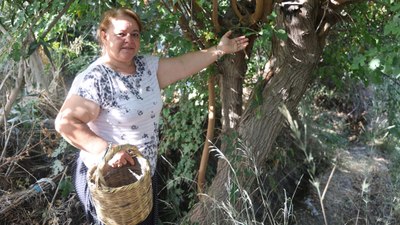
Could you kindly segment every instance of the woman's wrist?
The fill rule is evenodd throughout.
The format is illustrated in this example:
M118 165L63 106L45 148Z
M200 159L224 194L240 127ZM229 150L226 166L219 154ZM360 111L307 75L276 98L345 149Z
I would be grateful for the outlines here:
M107 142L107 145L106 146L102 148L101 152L96 154L97 155L96 157L98 162L103 161L108 152L111 151L112 147L113 147L113 143L111 142Z
M112 148L113 147L113 143L111 142L107 142L107 147L105 149L104 153L102 157L103 160L104 158L107 154Z
M216 52L215 54L217 55L217 60L218 60L225 54L224 51L221 50L217 44L215 47L214 45L215 49L215 53Z

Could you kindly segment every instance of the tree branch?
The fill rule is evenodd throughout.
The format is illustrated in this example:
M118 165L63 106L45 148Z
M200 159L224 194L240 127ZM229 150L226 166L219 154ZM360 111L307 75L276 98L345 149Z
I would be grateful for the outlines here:
M13 73L13 70L9 70L7 74L3 80L0 85L0 93L2 90L4 86L5 88L5 84L6 82Z
M364 0L330 0L330 4L331 3L334 5L338 6L342 6L350 4L353 4L359 2L366 1Z
M212 16L212 20L216 33L218 33L222 30L221 29L218 18L218 0L213 0L213 7Z
M234 12L239 19L239 21L242 21L243 17L243 16L239 10L238 8L237 1L238 0L231 0L231 5Z
M198 192L200 193L204 193L205 180L205 176L209 157L209 151L210 141L214 140L215 118L215 111L216 107L215 94L215 76L210 76L208 80L209 101L209 105L208 112L209 110L208 119L208 123L206 139L204 145L201 159L200 164L198 178Z
M272 13L273 9L273 0L264 0L264 17L270 15Z
M0 121L5 121L9 114L11 110L12 106L16 100L20 91L24 85L24 75L26 72L26 65L24 59L20 59L19 65L18 76L15 83L15 87L12 89L9 97L7 101L3 111L1 115L0 113Z
M198 15L202 13L203 13L205 16L206 12L203 8L198 5L197 1L193 0L192 0L191 5L191 14L192 18L197 22L195 24L198 28L203 30L207 28L206 27L205 23L204 18L199 19ZM204 17L206 18L210 18L210 15L206 16ZM212 22L211 20L210 22Z
M164 5L164 6L169 12L169 13L173 14L173 11L170 7L165 0L160 0L162 1L162 5Z
M75 0L69 0L69 2L67 2L62 11L60 11L58 15L57 15L49 25L45 31L43 33L40 38L40 39L44 39L51 30L63 15L64 15L71 5Z
M179 25L184 33L185 37L193 42L197 43L200 48L205 48L205 45L190 27L189 24L188 20L185 16L184 10L186 11L186 9L184 9L177 3L174 5L174 9L178 11L182 14L179 19Z
M258 22L262 17L264 13L264 5L265 1L263 0L256 0L256 8L253 14L251 15L250 20L250 25L252 25Z
M4 35L8 41L12 41L13 38L12 37L2 25L0 22L0 30Z

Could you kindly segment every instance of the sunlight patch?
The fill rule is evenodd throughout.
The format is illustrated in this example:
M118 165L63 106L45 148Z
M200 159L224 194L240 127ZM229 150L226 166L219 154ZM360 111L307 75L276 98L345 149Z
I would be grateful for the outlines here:
M372 70L376 70L378 67L379 69L379 67L381 63L380 59L374 58L376 59L372 59L369 64L369 68Z

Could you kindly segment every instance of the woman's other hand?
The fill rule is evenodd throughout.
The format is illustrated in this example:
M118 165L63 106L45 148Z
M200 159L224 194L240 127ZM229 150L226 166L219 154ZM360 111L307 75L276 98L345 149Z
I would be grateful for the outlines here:
M114 168L118 168L123 166L127 164L129 164L133 166L135 165L135 162L131 155L128 152L124 151L120 151L114 155L111 160L108 161L108 165Z

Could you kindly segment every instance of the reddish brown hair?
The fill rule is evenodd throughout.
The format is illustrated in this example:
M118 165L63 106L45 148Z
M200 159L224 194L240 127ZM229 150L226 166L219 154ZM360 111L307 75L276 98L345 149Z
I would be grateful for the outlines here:
M139 32L141 32L143 28L142 23L139 16L136 13L129 9L125 8L119 8L117 9L110 9L103 13L102 19L97 30L97 37L98 41L101 46L103 45L101 38L101 31L105 31L109 28L111 23L111 19L117 18L119 16L126 16L130 17L136 21L139 27Z

